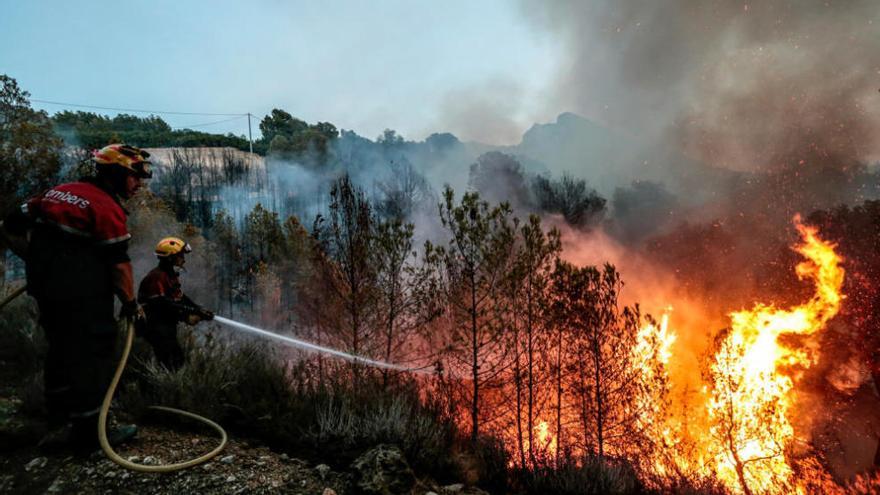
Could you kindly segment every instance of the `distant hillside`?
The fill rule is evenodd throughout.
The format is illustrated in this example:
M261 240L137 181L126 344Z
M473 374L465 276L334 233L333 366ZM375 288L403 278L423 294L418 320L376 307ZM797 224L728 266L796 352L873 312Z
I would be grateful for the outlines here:
M231 147L158 147L154 148L143 148L151 155L150 160L158 167L170 167L177 161L183 160L212 168L222 168L232 163L246 164L250 169L265 169L265 157Z
M151 115L146 117L124 114L119 114L112 117L91 112L73 111L62 111L52 115L51 120L56 132L69 145L95 149L114 142L123 142L144 148L149 147L231 147L241 150L249 150L250 144L245 136L236 136L232 134L215 134L189 129L174 129L158 116ZM261 142L254 142L254 151L264 155L267 147Z
M687 193L694 200L711 195L713 191L724 187L739 174L693 161L682 154L676 149L664 148L655 143L644 141L637 136L611 130L590 120L572 113L561 113L555 122L533 125L524 135L520 144L498 149L517 156L524 164L531 163L530 169L539 169L543 167L555 175L567 173L587 179L600 193L609 197L617 187L626 186L635 180L661 182L675 193Z

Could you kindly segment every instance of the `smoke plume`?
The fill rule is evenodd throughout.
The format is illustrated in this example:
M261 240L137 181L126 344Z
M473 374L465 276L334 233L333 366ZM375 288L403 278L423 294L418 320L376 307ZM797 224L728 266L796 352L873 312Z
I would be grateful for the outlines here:
M610 126L639 135L647 144L672 146L709 165L749 171L773 169L788 165L831 165L842 168L877 159L880 145L876 136L880 130L880 51L876 50L880 36L876 25L880 4L867 0L828 2L822 0L754 2L703 2L696 0L669 2L604 1L592 2L542 2L522 0L523 12L539 27L559 37L569 49L569 62L559 76L555 96L560 105Z

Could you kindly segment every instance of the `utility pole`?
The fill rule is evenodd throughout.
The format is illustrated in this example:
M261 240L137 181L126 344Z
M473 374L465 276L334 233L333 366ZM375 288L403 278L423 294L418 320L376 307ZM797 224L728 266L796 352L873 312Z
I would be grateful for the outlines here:
M248 121L248 129L249 143L250 153L253 154L253 143L251 129L251 113L249 112L247 113Z

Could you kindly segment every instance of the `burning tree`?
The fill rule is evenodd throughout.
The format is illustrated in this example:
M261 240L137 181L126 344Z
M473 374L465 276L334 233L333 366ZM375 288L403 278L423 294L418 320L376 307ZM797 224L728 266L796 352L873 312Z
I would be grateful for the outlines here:
M378 293L377 304L377 330L382 336L382 357L387 362L398 362L401 357L414 358L415 351L411 337L420 328L437 316L434 306L434 296L428 290L429 276L425 267L416 263L416 255L413 249L413 225L404 223L398 218L379 223L376 228L372 261L377 268L376 281ZM383 371L383 382L386 387L389 382L389 369Z
M542 404L548 398L539 393L544 377L544 353L547 348L545 336L550 328L549 324L550 308L547 288L554 265L561 251L559 230L553 229L545 234L539 216L531 215L528 222L520 228L517 249L512 269L506 281L510 304L508 314L513 343L513 370L516 441L522 466L527 465L527 460L533 466L538 465L537 450L548 446L537 444L535 437L536 423Z
M574 444L586 456L624 455L640 444L640 435L644 427L643 415L649 413L645 401L639 400L658 384L647 380L643 368L646 364L634 350L649 341L640 341L641 317L638 306L621 306L619 299L622 283L619 273L608 263L601 270L594 267L577 267L566 262L559 262L553 276L555 324L559 325L557 341L557 434L562 438L562 417L565 412L563 386L568 386L575 416L579 422L580 438ZM564 347L570 348L573 352L565 354Z
M426 245L426 257L436 268L436 275L451 322L450 337L453 349L450 357L454 368L465 366L470 380L470 407L471 441L476 443L480 430L483 388L499 389L501 376L507 366L508 343L502 338L504 328L497 305L501 300L504 279L513 259L515 232L509 218L511 209L505 204L492 208L475 193L465 193L459 205L455 205L453 191L447 187L440 208L441 219L451 236L447 246Z
M789 451L796 434L789 417L796 403L795 385L805 369L815 363L817 356L805 346L794 345L792 337L808 338L822 329L839 311L844 273L834 246L820 239L815 228L805 226L796 218L796 226L804 241L794 249L807 259L795 267L799 278L813 280L816 288L815 295L806 303L787 309L778 309L771 305L758 304L752 309L731 313L731 327L719 336L714 361L707 372L712 386L709 414L712 443L708 453L714 458L714 471L730 489L744 493L786 493L799 485L794 478Z

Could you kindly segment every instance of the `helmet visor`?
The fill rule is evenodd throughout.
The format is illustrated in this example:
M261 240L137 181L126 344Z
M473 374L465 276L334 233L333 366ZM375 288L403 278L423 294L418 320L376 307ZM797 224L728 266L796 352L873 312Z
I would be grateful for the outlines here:
M152 172L150 168L150 161L143 161L132 164L131 168L135 175L140 178L148 179L152 178Z

